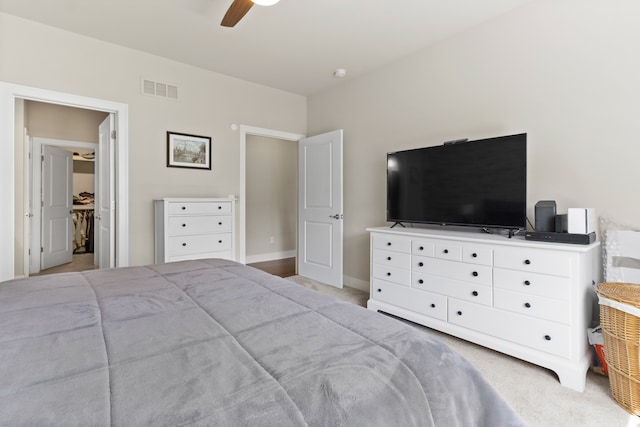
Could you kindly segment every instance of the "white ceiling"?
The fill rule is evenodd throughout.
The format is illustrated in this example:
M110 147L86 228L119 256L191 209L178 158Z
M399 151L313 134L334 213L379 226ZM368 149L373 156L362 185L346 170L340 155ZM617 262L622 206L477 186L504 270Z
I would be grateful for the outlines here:
M260 84L303 95L309 95L339 84L332 71L337 68L347 68L347 79L355 77L422 49L437 41L469 28L531 0L283 0L271 7L254 6L235 28L220 27L220 22L232 0L0 0L0 11L98 39L150 53Z

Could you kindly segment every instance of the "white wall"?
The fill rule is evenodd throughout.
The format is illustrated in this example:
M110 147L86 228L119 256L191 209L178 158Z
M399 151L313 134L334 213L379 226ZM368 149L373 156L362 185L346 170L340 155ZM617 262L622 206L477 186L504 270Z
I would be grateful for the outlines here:
M533 207L538 200L557 200L558 212L566 212L567 207L595 207L600 214L631 225L640 226L640 198L638 194L638 164L640 157L640 54L640 1L536 0L493 20L363 77L346 82L338 88L310 97L308 103L308 135L343 127L345 142L345 276L366 280L369 275L369 248L366 227L385 224L385 152L439 144L447 140L467 137L473 139L522 132L528 132L528 216L533 223Z
M153 224L152 199L166 197L217 197L239 192L239 133L230 129L232 122L297 133L306 133L306 97L269 88L64 31L5 14L0 14L0 81L4 81L128 104L129 108L129 151L130 263L136 265L153 263ZM166 131L182 132L213 137L212 171L166 168ZM141 76L178 85L180 99L176 101L142 95L140 89Z

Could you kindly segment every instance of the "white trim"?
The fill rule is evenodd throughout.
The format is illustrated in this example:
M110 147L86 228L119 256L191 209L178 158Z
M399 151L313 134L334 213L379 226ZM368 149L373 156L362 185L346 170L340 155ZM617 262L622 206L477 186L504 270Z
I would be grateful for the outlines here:
M291 250L289 251L284 251L267 253L252 255L246 257L246 264L255 263L269 261L285 259L294 257L298 254L296 250Z
M23 198L23 212L29 214L31 210L32 197L31 186L31 174L32 168L30 159L32 151L32 147L23 118L22 123L23 162L23 184L27 193ZM29 249L31 245L31 229L33 221L33 216L28 216L29 220L25 219L23 227L23 241L25 247L23 253L23 269L22 273L24 273L18 277L27 277L30 267L31 259L29 253ZM24 103L23 100L20 104L20 108L23 108Z
M116 151L116 185L118 198L116 202L117 217L116 224L116 239L117 245L116 266L128 266L129 262L128 182L128 105L120 103L9 83L0 81L0 144L3 154L0 158L0 225L0 282L14 278L15 200L15 106L17 98L108 112L116 114L116 130L117 134Z
M244 125L240 125L239 129L240 137L240 175L239 214L239 245L238 243L239 254L238 261L245 264L247 263L246 256L246 139L247 135L261 136L290 141L297 141L305 137L305 135L286 132Z

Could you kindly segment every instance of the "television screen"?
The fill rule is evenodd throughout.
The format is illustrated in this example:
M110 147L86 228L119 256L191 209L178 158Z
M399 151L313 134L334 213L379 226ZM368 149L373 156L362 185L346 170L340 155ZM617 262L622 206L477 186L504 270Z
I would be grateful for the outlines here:
M387 220L392 222L427 223L514 229L526 227L526 133L466 142L462 142L388 153L387 158Z

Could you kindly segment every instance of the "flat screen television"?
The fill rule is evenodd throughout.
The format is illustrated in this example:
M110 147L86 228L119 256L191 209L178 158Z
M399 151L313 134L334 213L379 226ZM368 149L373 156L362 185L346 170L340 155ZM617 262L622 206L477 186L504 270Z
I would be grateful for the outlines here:
M526 198L527 134L523 133L480 140L451 143L435 146L387 153L387 221L399 223L418 223L505 229L513 230L526 228Z

